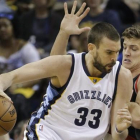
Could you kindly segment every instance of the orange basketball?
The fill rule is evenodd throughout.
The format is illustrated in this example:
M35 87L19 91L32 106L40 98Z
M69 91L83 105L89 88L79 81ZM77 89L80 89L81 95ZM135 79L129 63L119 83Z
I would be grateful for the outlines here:
M9 100L3 97L0 97L0 136L6 134L10 131L11 131L14 126L16 122L17 116L16 110L13 104L9 101L7 101Z

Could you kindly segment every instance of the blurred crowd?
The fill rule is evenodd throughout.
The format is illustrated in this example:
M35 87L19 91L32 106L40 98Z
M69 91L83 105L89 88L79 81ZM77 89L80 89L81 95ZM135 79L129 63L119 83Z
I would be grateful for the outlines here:
M24 65L44 58L50 55L51 49L60 27L61 21L64 15L63 5L65 1L68 3L68 7L70 10L74 0L0 0L0 74L11 71ZM124 30L128 27L132 25L140 23L140 0L77 0L79 8L83 2L86 2L88 7L90 7L90 11L86 17L81 21L80 26L81 27L89 26L90 27L94 26L94 24L101 21L110 23L114 26L121 35ZM32 112L38 109L44 94L45 94L49 79L43 79L43 80L31 82L26 83L12 86L6 92L11 98L16 108L18 117L17 122L14 128L10 133L10 138L14 140L19 140L23 139L23 130ZM87 51L87 31L77 36L71 36L67 47L67 51L75 53L80 52ZM121 50L118 59L121 62L122 59Z

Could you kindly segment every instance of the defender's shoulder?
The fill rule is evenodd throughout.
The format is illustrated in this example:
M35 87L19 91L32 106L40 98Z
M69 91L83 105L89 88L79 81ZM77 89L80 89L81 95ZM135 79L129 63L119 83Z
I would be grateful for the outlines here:
M132 80L132 75L130 70L125 68L124 66L121 66L120 70L119 75L120 76L123 78L127 78L125 79L129 78L130 79L131 78Z

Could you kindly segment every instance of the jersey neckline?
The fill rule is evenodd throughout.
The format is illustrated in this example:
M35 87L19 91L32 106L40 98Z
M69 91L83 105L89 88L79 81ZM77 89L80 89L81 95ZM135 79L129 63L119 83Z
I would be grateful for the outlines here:
M82 53L82 65L85 72L87 76L91 77L95 77L96 76L91 76L87 68L85 60L85 55L88 53L84 52L86 53ZM98 78L102 78L108 73L102 73L101 76L97 77Z

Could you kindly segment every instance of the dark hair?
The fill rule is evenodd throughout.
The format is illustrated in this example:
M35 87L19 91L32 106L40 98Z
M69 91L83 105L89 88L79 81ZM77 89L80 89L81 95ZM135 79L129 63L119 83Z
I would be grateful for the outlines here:
M122 38L126 37L129 38L135 38L140 39L140 25L133 25L133 26L126 29L125 30L122 34Z
M92 43L96 45L98 48L99 46L99 45L103 37L106 37L111 40L116 41L116 42L120 40L120 36L116 29L113 27L114 26L110 24L105 22L98 22L100 23L96 23L91 29L88 36L88 43Z
M16 14L10 13L0 13L0 19L5 18L10 21L11 25L13 28L13 33L16 38L18 38L19 34L19 30L18 27L19 29L18 23L19 25L19 21L17 16L14 15Z

